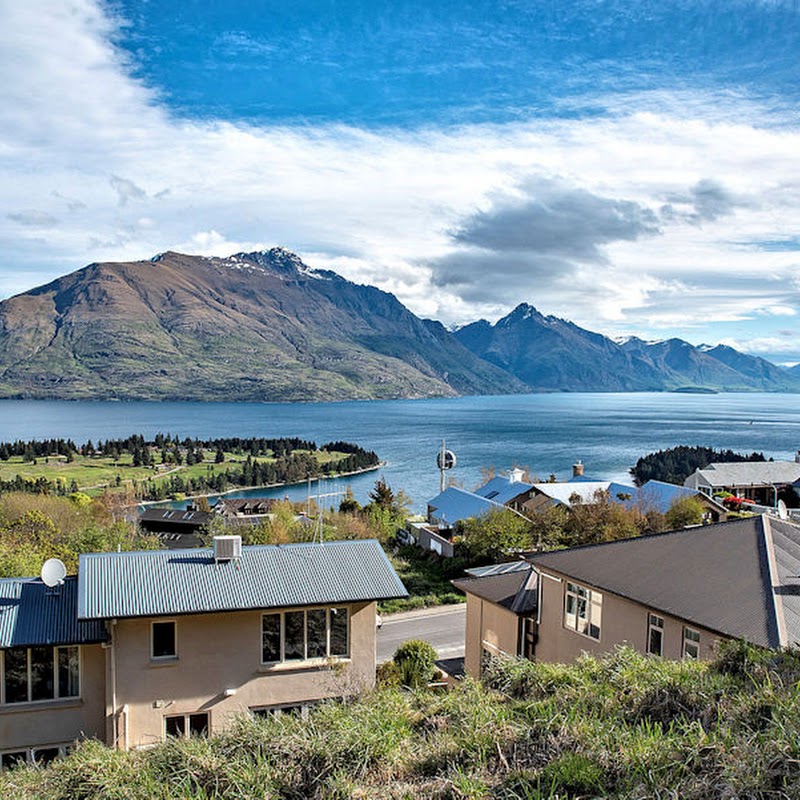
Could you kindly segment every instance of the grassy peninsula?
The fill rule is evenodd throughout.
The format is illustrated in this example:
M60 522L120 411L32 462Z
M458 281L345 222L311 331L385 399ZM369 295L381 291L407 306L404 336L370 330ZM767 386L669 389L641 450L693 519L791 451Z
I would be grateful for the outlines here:
M29 800L68 798L120 800L176 800L312 798L326 799L363 798L450 800L488 798L523 800L567 798L792 798L800 793L800 716L797 712L800 659L796 653L759 652L734 643L713 664L660 661L623 648L601 659L585 657L572 667L511 661L492 664L485 685L467 681L446 693L383 688L348 703L330 703L319 707L305 720L285 716L265 719L242 718L230 732L208 739L173 739L144 752L116 753L95 742L82 743L72 755L43 769L24 767L0 775L0 796Z

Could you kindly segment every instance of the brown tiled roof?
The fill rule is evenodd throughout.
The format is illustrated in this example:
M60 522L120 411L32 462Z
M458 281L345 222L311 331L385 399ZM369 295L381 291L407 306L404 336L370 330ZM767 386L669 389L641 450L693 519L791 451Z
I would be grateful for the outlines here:
M800 527L764 515L707 526L535 555L530 558L537 567L558 573L734 638L743 638L757 645L777 647L800 640Z

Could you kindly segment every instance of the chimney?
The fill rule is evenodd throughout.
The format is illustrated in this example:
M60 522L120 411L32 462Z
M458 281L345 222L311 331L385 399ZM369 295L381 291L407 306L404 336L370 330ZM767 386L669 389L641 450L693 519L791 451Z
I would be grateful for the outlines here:
M578 460L572 467L573 478L580 477L584 476L584 466L581 460Z
M508 479L510 483L514 483L521 482L525 471L517 467L515 467L509 471Z
M242 546L242 538L238 535L220 535L213 538L214 561L217 562L224 561L237 560L241 558Z
M794 459L796 463L800 463L800 451L799 449L796 453L795 458L796 459Z

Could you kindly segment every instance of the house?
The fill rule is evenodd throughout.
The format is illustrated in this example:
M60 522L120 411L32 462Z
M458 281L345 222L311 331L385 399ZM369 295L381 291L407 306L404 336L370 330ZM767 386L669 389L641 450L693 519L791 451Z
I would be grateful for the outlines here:
M272 515L275 505L282 502L275 498L255 498L219 498L211 508L212 512L226 519L243 519L259 521L264 518Z
M0 757L3 763L53 757L81 736L96 737L119 749L147 747L171 735L182 736L223 730L237 715L249 712L259 714L302 709L320 700L348 695L375 684L376 600L406 596L406 591L376 540L242 547L239 536L216 537L213 549L86 554L81 556L78 577L68 577L61 586L49 589L38 579L0 580L0 646L2 650L0 712Z
M783 499L789 500L789 505L795 508L798 504L797 491L800 486L800 453L793 461L736 462L714 463L702 469L697 469L684 482L684 486L697 490L710 497L719 492L728 492L740 498L751 500L758 504L770 507L777 507L781 494L786 493Z
M519 655L547 662L570 662L584 652L600 654L624 643L642 652L671 659L712 657L720 640L744 639L755 645L773 648L795 646L800 640L800 526L764 515L701 527L532 555L528 573L518 570L454 581L454 585L467 594L466 673L478 676L485 659L500 655Z
M214 518L213 514L190 508L186 509L162 508L147 508L139 513L138 520L139 527L144 531L153 534L163 541L166 547L172 548L198 547L202 545L201 533L205 530Z

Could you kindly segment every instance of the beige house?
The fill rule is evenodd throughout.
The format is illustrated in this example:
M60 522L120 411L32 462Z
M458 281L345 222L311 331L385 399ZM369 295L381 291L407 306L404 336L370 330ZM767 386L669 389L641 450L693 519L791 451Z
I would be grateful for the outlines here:
M767 515L650 536L533 555L528 570L454 581L467 594L466 673L478 676L485 659L500 655L522 656L549 662L570 662L583 653L604 653L623 643L645 653L666 658L712 658L721 639L742 639L764 647L788 647L800 643L800 527Z
M37 578L0 583L0 645L2 649L0 711L0 758L6 767L20 760L50 760L81 736L96 737L119 749L148 747L170 735L181 736L219 731L240 713L300 712L320 700L351 695L375 684L376 600L407 594L377 541L358 541L242 548L239 537L217 537L214 549L92 554L81 556L78 578L67 578L63 585L50 591Z

